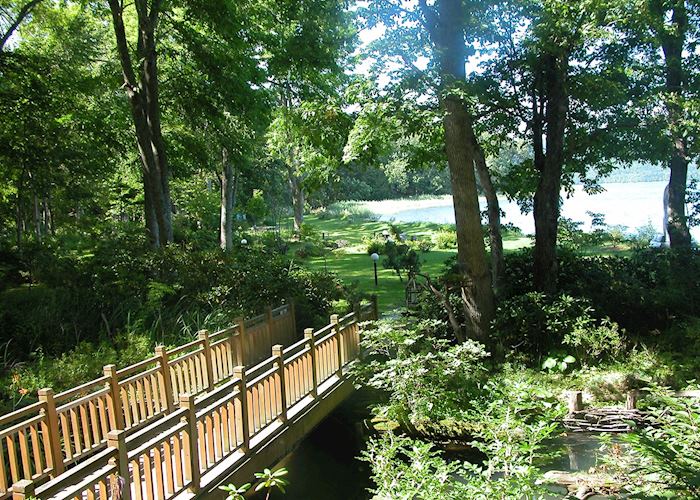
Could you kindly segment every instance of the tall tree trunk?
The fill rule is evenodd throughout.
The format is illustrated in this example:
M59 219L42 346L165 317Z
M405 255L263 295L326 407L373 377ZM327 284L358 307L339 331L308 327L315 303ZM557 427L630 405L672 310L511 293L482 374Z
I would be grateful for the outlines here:
M17 182L16 209L16 241L18 250L21 250L23 237L23 202L24 180L24 169L23 169Z
M465 68L466 54L464 36L464 22L466 17L461 0L440 0L431 8L425 0L420 0L420 6L426 18L439 62L441 80L440 99L444 114L445 147L450 171L456 226L458 249L458 265L463 278L463 299L469 337L485 340L494 314L494 299L482 233L475 173L476 152L473 141L474 134L472 120L465 103L456 91L466 77Z
M42 224L39 197L34 192L33 197L33 209L34 229L35 235L38 242L41 242L43 234L42 231Z
M299 176L295 175L292 169L289 167L289 182L292 196L294 220L294 230L297 232L301 230L304 218L305 196L303 191L302 182Z
M169 188L169 169L161 129L155 32L160 11L160 0L153 0L149 9L147 0L135 0L138 22L137 56L140 63L138 79L134 69L124 27L122 5L119 0L109 0L118 53L122 69L125 90L129 99L141 163L144 188L144 209L147 232L153 246L157 247L173 241L172 220L172 206Z
M487 208L491 262L491 272L493 292L497 297L503 284L505 269L503 245L501 226L501 215L500 206L496 190L493 184L490 172L487 165L484 152L474 136L473 142L476 153L476 161L475 159L476 170L487 201Z
M563 51L559 54L549 53L542 57L542 88L546 105L544 120L546 127L546 147L542 149L542 125L541 106L538 110L537 102L533 103L535 113L533 130L535 155L535 165L539 172L539 180L534 199L535 242L534 259L534 283L537 290L547 293L554 293L557 288L558 269L556 248L558 224L560 213L560 200L561 180L564 158L564 141L568 109L567 79L568 71L568 54Z
M235 192L236 180L233 166L229 158L227 148L222 148L222 175L220 176L221 192L220 231L220 245L222 249L228 251L232 249L233 245L233 215L235 203Z
M686 210L686 195L688 164L688 154L686 141L683 135L683 108L681 103L685 81L683 67L683 52L688 24L688 19L685 2L680 0L673 3L671 22L671 27L663 27L659 32L665 61L668 123L671 140L671 155L669 159L670 177L668 188L669 199L667 227L671 248L691 248L691 237L687 223ZM666 11L657 4L657 22L663 24Z

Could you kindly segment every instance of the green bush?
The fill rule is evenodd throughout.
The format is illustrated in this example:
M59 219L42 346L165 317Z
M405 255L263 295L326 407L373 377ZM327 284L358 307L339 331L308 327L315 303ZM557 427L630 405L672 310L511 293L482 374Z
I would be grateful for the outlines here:
M423 421L435 421L455 415L471 405L472 396L476 393L485 373L484 361L489 356L482 345L471 340L463 344L451 345L439 331L448 329L444 323L432 321L412 323L405 320L383 320L362 331L362 344L367 353L365 361L355 369L355 375L361 383L382 391L387 395L388 401L381 410L382 416L401 423L410 428Z
M453 249L457 247L457 236L456 231L443 229L436 233L435 238L436 245L438 249Z
M538 292L530 292L504 301L499 304L493 326L493 334L497 340L505 345L509 353L520 353L526 356L534 355L538 361L546 354L559 349L564 345L570 348L567 354L575 353L577 359L583 362L598 361L602 358L616 353L623 348L623 337L617 325L606 318L600 320L595 317L595 311L587 300L566 295L550 297Z
M291 297L296 300L300 327L314 327L327 323L327 317L317 320L317 315L328 316L332 301L343 298L345 290L336 277L320 272L311 274L277 252L260 245L250 245L231 252L216 250L200 250L174 245L155 251L150 251L141 237L133 239L127 233L100 239L98 245L67 249L48 245L19 259L24 274L18 274L24 282L0 291L0 346L5 361L0 361L0 377L21 362L37 363L39 358L59 357L83 344L101 349L112 348L127 353L133 346L115 340L129 333L146 336L152 345L155 341L175 345L191 340L192 334L201 328L216 329L230 324L238 315L254 315ZM108 359L106 355L98 354L93 359Z
M384 248L386 241L384 237L380 235L377 235L373 237L363 237L362 242L366 249L367 254L370 255L374 253L381 255L384 253Z
M700 282L695 278L700 275L700 255L697 250L679 251L668 249L652 249L634 250L630 256L583 256L561 249L558 253L559 276L558 285L560 292L568 295L587 299L600 317L608 317L630 332L641 333L668 328L674 319L700 315ZM506 269L502 297L505 299L533 291L533 258L532 249L526 249L505 256Z

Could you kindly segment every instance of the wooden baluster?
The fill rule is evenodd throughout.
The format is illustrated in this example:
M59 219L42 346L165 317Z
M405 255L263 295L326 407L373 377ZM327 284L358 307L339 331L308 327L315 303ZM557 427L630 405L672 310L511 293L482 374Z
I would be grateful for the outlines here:
M131 500L131 483L128 459L128 452L126 444L126 432L123 430L113 430L108 433L107 440L107 446L117 450L116 458L111 459L117 468L118 482L117 484L120 485L121 496L121 500Z
M279 417L282 422L286 422L288 418L287 413L286 384L285 376L284 359L283 345L279 344L272 347L272 357L276 358L276 362L279 376L279 388L280 413Z
M337 314L335 314L330 316L330 321L336 342L337 352L337 360L338 364L336 374L340 379L342 377L343 357L343 352L341 333L341 329L339 325L339 318Z
M314 342L313 328L307 328L304 332L304 337L309 345L311 361L312 387L311 396L316 399L318 392L317 362L316 353L316 346Z
M12 500L26 500L34 497L35 493L35 486L32 480L23 479L13 484L12 489Z
M205 361L207 381L207 386L210 391L214 386L214 378L213 371L212 354L211 347L209 339L209 332L206 330L202 330L198 332L198 339L202 341L203 351L205 357Z
M194 396L187 394L181 394L179 400L181 409L186 409L187 411L185 418L187 425L185 432L184 456L186 467L185 466L186 475L190 481L189 491L196 493L200 488L200 466L198 448L198 438Z
M109 390L107 399L108 401L110 417L110 430L123 430L125 429L121 398L116 365L112 364L104 367L103 369L105 377L108 377L107 386Z
M55 477L64 471L64 467L57 413L53 390L50 388L45 388L38 391L39 400L45 404L45 417L47 434L43 438L50 444L46 450L50 452L47 456L47 465L52 469L51 476Z
M156 356L159 358L159 372L158 376L161 378L160 383L160 390L162 390L166 405L166 412L171 413L175 408L175 399L173 393L169 362L167 351L165 346L156 346L155 351Z
M247 452L250 447L250 436L248 411L249 413L247 398L247 389L245 367L243 366L236 366L234 369L234 379L238 378L240 381L240 415L236 414L236 418L240 420L240 428L242 432L242 441L241 448L243 452Z

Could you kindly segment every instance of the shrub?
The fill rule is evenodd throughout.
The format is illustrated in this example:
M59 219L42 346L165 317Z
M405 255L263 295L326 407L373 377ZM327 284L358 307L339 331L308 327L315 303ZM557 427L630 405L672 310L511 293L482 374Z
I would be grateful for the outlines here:
M323 256L324 252L324 248L310 241L303 241L299 247L295 251L296 257L303 259L311 257L318 257Z
M640 333L668 328L674 318L682 318L700 314L700 284L695 277L700 275L700 255L696 250L684 251L646 248L642 250L635 250L630 257L616 256L581 256L561 248L558 253L559 275L559 290L568 295L587 299L600 317L606 316L627 330ZM532 249L526 249L505 256L506 269L502 297L505 299L533 291L533 264Z
M442 249L453 249L457 247L457 236L456 231L443 229L436 233L435 238L437 248Z
M362 243L366 248L367 255L371 255L372 253L376 253L380 255L384 253L384 246L386 242L383 236L379 235L370 238L368 237L363 237Z
M429 420L437 421L443 418L454 415L470 405L472 397L485 374L484 360L489 356L482 345L474 341L468 341L464 344L450 345L439 332L448 328L444 323L432 321L413 323L397 320L384 320L363 331L362 343L367 352L365 362L356 368L355 373L361 383L385 392L389 401L382 410L382 414L388 418L405 424L409 428L419 422Z
M499 304L493 326L494 334L497 340L507 345L509 351L536 356L539 360L543 355L560 348L563 344L571 347L580 361L589 362L614 353L620 350L623 344L622 336L617 325L606 318L599 320L595 318L595 311L587 300L566 295L550 297L538 292L530 292L519 296L514 297Z

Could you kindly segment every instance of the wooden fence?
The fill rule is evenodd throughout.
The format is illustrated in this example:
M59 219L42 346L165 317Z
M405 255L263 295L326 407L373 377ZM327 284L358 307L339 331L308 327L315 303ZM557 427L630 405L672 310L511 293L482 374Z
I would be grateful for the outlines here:
M106 457L104 451L109 445L110 433L123 430L131 433L174 411L180 404L180 396L188 394L193 396L210 390L234 375L235 367L257 362L269 355L269 346L280 343L286 345L297 339L293 304L286 304L274 309L268 308L265 314L245 320L240 319L231 327L210 335L207 331L200 331L196 340L169 351L157 346L154 357L120 370L113 365L105 366L102 377L56 395L51 389L40 389L37 403L0 417L0 499L10 496L12 484L24 480L30 480L37 484L60 475L70 467L82 467L82 461L97 452L101 458Z
M331 316L329 325L318 331L307 329L303 339L284 347L281 343L271 347L271 356L247 369L243 365L232 366L229 377L221 379L221 385L204 389L205 394L177 393L178 405L162 406L169 401L165 396L161 401L162 417L131 433L124 430L105 430L104 437L106 444L101 450L72 468L43 483L40 476L15 482L12 488L13 500L25 499L34 496L41 499L58 498L167 500L185 491L199 492L201 477L224 459L235 455L243 460L250 451L251 440L260 439L274 427L285 424L290 409L303 400L318 398L318 386L341 374L344 368L360 355L359 322L377 318L376 299L371 303L358 306L357 311L343 317ZM230 373L226 367L217 372L213 368L214 356L210 355L203 361L203 368L195 372L199 378L189 386L197 391L217 376L210 373ZM144 378L130 377L127 388L120 386L128 394L137 379L142 381L144 392L151 373L147 367ZM212 342L204 337L201 351L211 350L220 340ZM142 411L138 397L133 414L147 414L146 402ZM161 372L161 378L175 383L172 369L169 375ZM189 355L182 355L162 366L169 366ZM112 407L108 405L104 412L111 415ZM49 435L52 424L46 424ZM154 361L146 360L145 367Z

